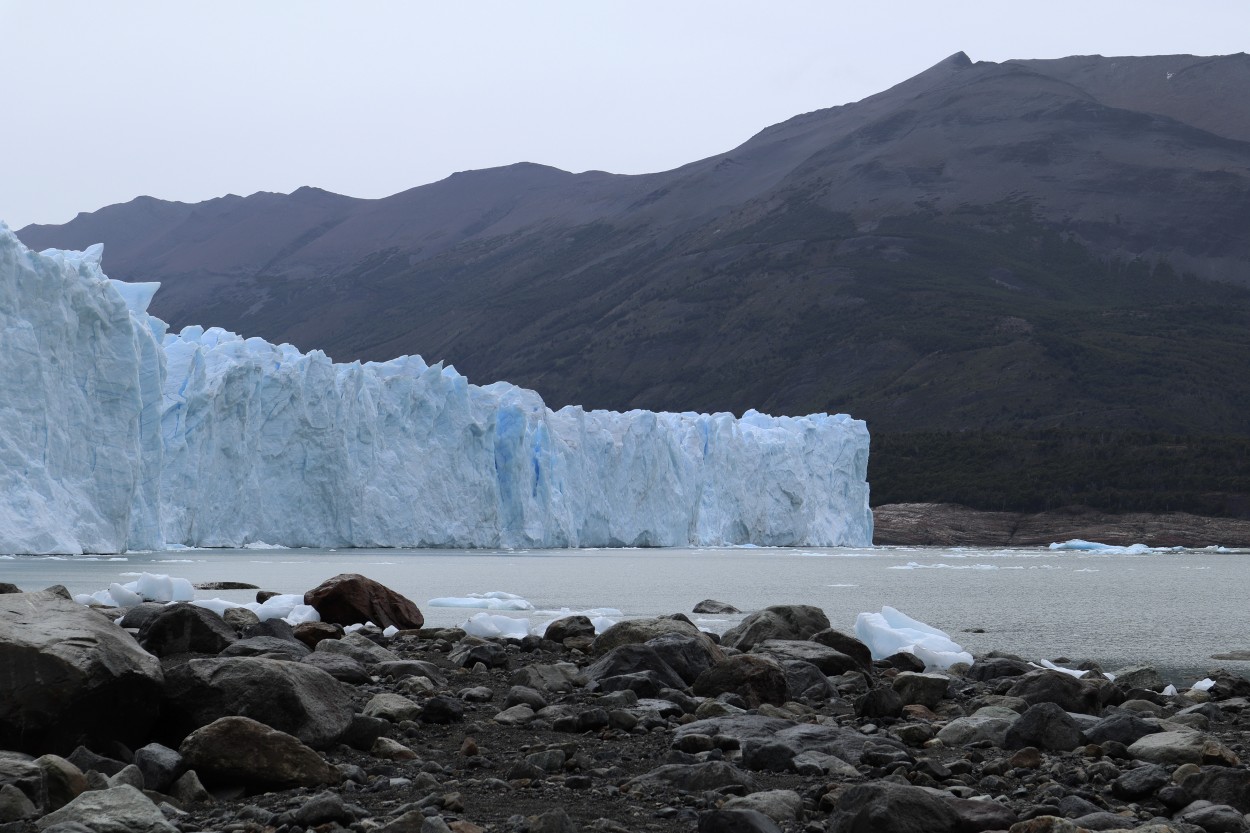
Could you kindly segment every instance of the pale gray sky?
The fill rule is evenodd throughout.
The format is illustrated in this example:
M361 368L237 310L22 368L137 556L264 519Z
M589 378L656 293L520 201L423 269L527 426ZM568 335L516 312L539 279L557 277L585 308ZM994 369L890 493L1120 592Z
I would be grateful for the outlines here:
M228 0L224 2L0 0L0 218L16 229L32 222L53 223L143 194L182 202L310 185L355 196L379 197L442 178L453 172L531 160L575 171L595 169L632 173L664 170L732 148L766 126L803 112L857 100L909 77L961 49L975 61L1071 55L1226 54L1245 50L1250 39L1250 2L1201 0L1050 0L1030 3L905 0L886 2L679 0L484 2L387 2L383 0Z

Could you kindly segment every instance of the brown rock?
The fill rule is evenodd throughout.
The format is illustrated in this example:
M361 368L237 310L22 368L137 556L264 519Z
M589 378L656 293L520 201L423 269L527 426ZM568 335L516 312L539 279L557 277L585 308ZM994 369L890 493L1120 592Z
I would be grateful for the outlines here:
M313 650L320 641L327 639L337 639L342 637L344 630L341 625L322 621L324 622L304 622L297 625L293 628L293 634L295 638Z
M789 700L789 689L784 670L777 662L765 656L752 654L742 654L729 657L701 673L693 684L692 691L699 696L714 697L723 693L734 693L740 695L751 707L756 708L765 703L780 705Z
M191 733L182 743L179 750L191 768L206 782L230 785L242 785L250 789L282 789L300 786L312 787L340 782L340 773L316 752L295 737L245 717L231 716L221 718Z
M304 594L304 603L316 608L323 621L343 625L371 622L382 628L394 626L400 629L418 629L424 626L424 617L415 604L408 599L377 582L358 574L339 574Z

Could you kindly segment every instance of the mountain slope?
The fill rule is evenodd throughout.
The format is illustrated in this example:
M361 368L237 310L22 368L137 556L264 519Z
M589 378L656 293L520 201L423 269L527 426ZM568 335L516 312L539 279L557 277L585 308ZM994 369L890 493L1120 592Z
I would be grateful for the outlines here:
M29 246L79 247L104 241L106 270L120 278L164 282L151 310L174 325L210 324L329 352L335 359L385 359L405 352L451 362L477 382L501 378L535 388L553 405L684 410L846 411L866 419L878 436L920 431L1125 431L1248 436L1250 424L1250 213L1250 58L1177 56L973 62L960 52L913 78L860 102L801 115L763 130L736 149L665 172L640 176L567 172L528 163L460 174L380 200L357 200L309 188L187 205L144 198L81 216L63 226L31 226L18 233Z

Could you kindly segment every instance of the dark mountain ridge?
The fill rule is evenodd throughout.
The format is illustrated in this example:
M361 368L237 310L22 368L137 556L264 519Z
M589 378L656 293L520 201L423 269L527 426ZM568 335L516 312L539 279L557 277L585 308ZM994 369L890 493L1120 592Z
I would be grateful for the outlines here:
M384 359L406 352L451 362L477 383L501 378L539 390L552 405L779 412L846 411L867 420L884 450L911 432L994 432L996 447L1036 448L1036 432L1115 432L1117 436L1250 436L1250 151L1250 56L1175 56L974 62L959 52L917 76L861 101L798 116L760 132L736 149L665 172L630 177L595 171L576 174L529 163L462 173L379 200L354 199L311 188L183 204L143 198L79 216L65 226L29 226L18 233L29 246L77 248L104 241L106 271L122 279L163 281L151 310L177 327L196 322L325 351L339 360ZM905 478L874 486L897 500L947 500L931 482L891 493ZM1205 505L1234 506L1218 496L1249 490L1234 474L1214 486L1189 479L1187 490L1218 495ZM1092 492L1060 485L1032 492L1033 509ZM1090 448L1074 440L1053 452L1081 456Z

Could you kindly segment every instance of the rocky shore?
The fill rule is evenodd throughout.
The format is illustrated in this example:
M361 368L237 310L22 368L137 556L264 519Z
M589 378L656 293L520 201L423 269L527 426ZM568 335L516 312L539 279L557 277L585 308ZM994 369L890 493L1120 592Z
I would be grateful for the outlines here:
M306 595L326 621L296 625L232 609L223 616L193 605L144 603L123 611L83 608L60 590L0 595L0 750L0 833L109 833L113 831L265 833L406 833L539 833L673 831L712 833L946 833L1138 830L1147 833L1238 833L1249 830L1250 680L1213 670L1209 689L1174 693L1151 667L1117 669L1114 681L1086 662L1079 677L992 652L936 674L908 652L874 660L863 642L836 630L817 607L781 606L755 612L722 637L702 633L682 615L621 622L598 634L583 616L558 620L542 636L495 640L426 627L412 603L361 577L339 577ZM345 633L343 625L366 618L379 625Z
M874 545L1029 547L1076 539L1126 546L1140 543L1153 547L1191 547L1222 546L1232 548L1250 548L1250 520L1200 516L1183 513L1149 514L1142 513L1110 514L1080 507L1037 513L992 512L977 510L954 504L919 503L882 505L874 508Z

